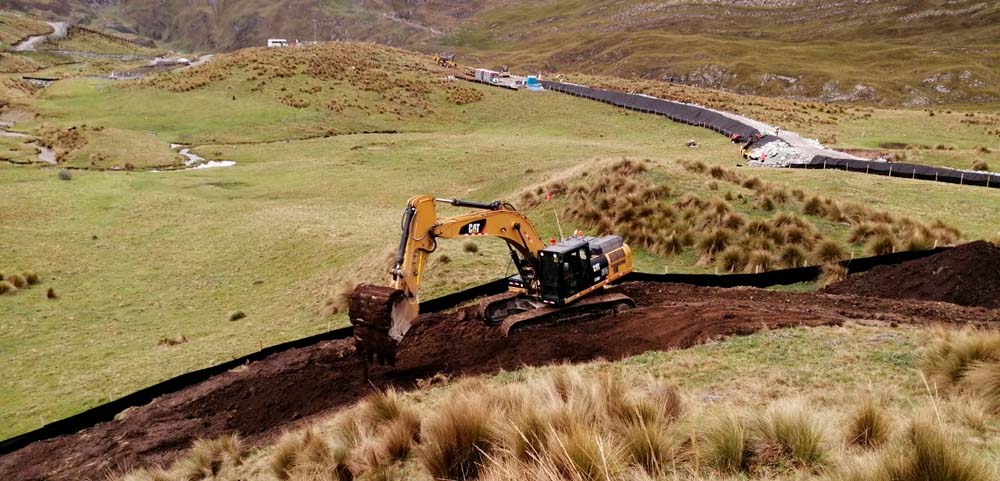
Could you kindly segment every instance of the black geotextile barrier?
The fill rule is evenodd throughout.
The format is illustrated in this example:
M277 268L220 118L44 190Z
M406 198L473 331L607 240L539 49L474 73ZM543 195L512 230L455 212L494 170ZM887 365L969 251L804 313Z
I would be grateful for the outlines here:
M263 359L267 357L290 349L306 347L322 341L344 339L350 338L353 334L353 327L346 327L275 345L224 363L198 370L185 373L66 418L49 423L38 429L0 442L0 455L12 452L34 442L58 436L74 433L102 422L110 421L119 413L130 407L144 405L159 397L205 381L210 378L245 364ZM442 311L478 297L501 293L507 290L508 279L501 279L423 302L420 306L420 312L427 313Z
M221 364L183 374L66 418L48 424L38 429L0 442L0 455L10 453L35 442L77 432L103 422L111 421L119 413L128 408L147 404L156 398L194 385L239 366L266 358L271 355L291 349L306 347L322 341L351 338L353 331L351 327L346 327L276 345ZM620 282L633 281L688 284L709 287L725 287L748 286L761 288L777 285L785 285L816 280L820 273L820 266L807 267L772 271L755 274L730 274L722 275L700 274L656 274L635 272L623 278ZM452 308L479 297L501 293L507 290L508 279L503 278L421 303L420 313L438 312ZM866 271L876 266L895 264L936 254L949 248L938 248L933 250L901 252L880 256L841 261L850 273Z
M956 184L1000 188L1000 175L991 173L965 171L953 169L905 163L888 162L834 158L822 156L816 156L807 164L790 164L794 168L825 169L834 169L878 175L951 183Z
M606 103L620 107L647 113L653 113L665 116L671 120L699 127L707 128L729 137L734 133L748 139L760 133L758 130L737 120L707 108L638 94L631 94L558 82L540 81L544 88L551 90Z

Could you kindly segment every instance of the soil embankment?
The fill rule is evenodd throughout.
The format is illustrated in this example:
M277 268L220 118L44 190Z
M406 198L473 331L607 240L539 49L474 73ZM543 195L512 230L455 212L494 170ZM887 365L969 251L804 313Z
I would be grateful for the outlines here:
M880 266L866 272L852 276L825 289L827 293L901 299L916 299L942 301L961 305L1000 309L1000 248L984 241L974 241L935 255L895 265Z
M58 480L103 479L110 470L168 462L200 437L210 438L237 431L252 445L264 444L297 422L357 401L375 386L395 385L407 389L419 380L440 372L453 375L474 374L556 362L580 362L597 358L616 359L648 351L688 347L714 338L751 333L759 329L799 326L838 325L847 321L926 324L939 323L984 324L1000 327L1000 311L931 302L775 292L749 288L723 289L670 284L628 283L618 288L638 301L638 309L582 323L532 328L503 337L474 317L471 310L425 315L404 342L396 369L373 368L371 384L364 380L351 341L332 341L280 353L128 411L115 420L72 435L40 442L0 458L0 478L13 481L49 479Z

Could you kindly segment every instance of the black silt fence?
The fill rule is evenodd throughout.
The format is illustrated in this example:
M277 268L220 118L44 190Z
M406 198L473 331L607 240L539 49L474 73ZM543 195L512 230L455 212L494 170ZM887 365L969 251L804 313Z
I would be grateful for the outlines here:
M349 326L323 333L267 347L259 351L216 365L182 374L63 419L49 423L38 429L4 440L0 442L0 455L15 451L35 442L63 435L71 434L103 422L111 421L119 413L128 408L147 404L158 397L187 388L242 365L261 360L275 354L291 349L307 347L323 341L346 339L353 336L353 328ZM423 302L420 306L420 313L438 312L451 308L478 297L501 293L507 290L507 279L501 279Z
M224 363L180 375L63 419L47 424L40 428L0 442L0 455L11 453L32 443L64 435L69 435L104 422L112 421L116 415L128 408L147 404L156 398L197 384L237 367L290 349L306 347L324 341L350 338L353 334L351 326L275 345ZM712 275L708 274L656 274L635 272L625 277L621 282L633 281L688 284L709 287L728 287L747 286L763 288L778 285L785 285L816 280L820 273L820 267L813 266L749 274ZM476 298L506 292L508 279L503 278L421 303L420 309L422 313L440 312L460 305ZM880 265L891 265L932 255L948 249L938 248L933 250L900 252L886 255L841 261L850 273L862 272Z
M1000 188L1000 175L986 172L974 172L906 163L885 162L835 158L821 156L816 156L808 164L791 164L792 168L823 169L833 169L902 178L936 181L955 184L979 186L991 188Z
M662 115L674 121L709 129L728 137L737 134L744 138L748 139L761 134L758 130L735 119L706 108L679 102L655 98L643 95L631 94L558 82L540 81L544 88L563 93L598 101L619 107L646 113L652 113Z

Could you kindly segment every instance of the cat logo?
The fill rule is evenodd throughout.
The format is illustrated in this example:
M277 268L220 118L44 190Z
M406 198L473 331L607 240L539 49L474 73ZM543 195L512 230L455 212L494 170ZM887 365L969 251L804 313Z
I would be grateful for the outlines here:
M472 222L461 227L459 231L459 235L484 235L486 221L485 219L482 219Z

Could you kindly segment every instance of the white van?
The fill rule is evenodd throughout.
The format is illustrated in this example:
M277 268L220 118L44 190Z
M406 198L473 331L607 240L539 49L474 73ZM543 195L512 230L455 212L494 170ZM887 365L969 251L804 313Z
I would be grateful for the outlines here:
M287 47L289 42L285 39L268 39L267 42L267 47Z

